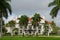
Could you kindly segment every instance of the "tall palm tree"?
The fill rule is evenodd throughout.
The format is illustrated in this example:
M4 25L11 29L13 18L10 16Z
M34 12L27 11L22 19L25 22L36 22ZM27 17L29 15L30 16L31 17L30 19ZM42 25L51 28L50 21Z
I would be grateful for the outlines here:
M19 23L20 27L22 28L26 28L28 24L28 17L26 15L22 15L20 19L18 20L20 20ZM24 29L21 31L24 32Z
M47 25L49 25L47 21L45 21L44 26L45 30L44 34L47 34L48 32L49 26Z
M1 29L0 38L2 35L2 23L3 17L7 18L8 16L8 10L11 15L12 12L11 7L8 1L12 1L10 0L0 0L0 18L1 22L0 23L1 28L0 31Z
M38 26L38 23L40 20L41 19L40 14L35 13L34 17L31 18L33 19L32 24L34 26Z
M20 26L25 26L26 27L28 23L28 17L26 15L22 15L20 19L18 20L20 20L19 23Z
M36 31L39 31L35 28L38 27L39 29L39 23L41 19L40 14L36 13L35 14L32 18L33 19L32 24Z
M51 10L50 14L52 17L52 18L56 17L60 8L60 0L55 0L49 4L48 7L53 6L55 7Z

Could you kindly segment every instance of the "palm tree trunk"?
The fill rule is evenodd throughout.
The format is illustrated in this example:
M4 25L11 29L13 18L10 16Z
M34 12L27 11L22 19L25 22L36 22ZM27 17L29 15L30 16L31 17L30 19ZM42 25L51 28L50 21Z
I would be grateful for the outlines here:
M49 23L49 30L48 28L49 32L48 30L48 37L52 31L53 31L51 25Z
M1 15L0 20L0 39L2 36L2 21L3 19L2 18L3 14L2 16L2 11L0 11L1 14L0 17Z
M2 18L0 18L0 37L2 37Z

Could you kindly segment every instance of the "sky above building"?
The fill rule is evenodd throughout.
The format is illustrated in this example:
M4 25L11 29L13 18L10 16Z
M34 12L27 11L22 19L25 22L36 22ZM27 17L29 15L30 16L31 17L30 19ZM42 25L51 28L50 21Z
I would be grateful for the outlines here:
M58 25L60 25L60 19L58 18L60 18L59 14L60 12L58 12L58 14L56 18L54 19L52 19L50 15L49 16L51 9L54 7L52 6L53 7L48 7L48 4L54 0L11 0L12 11L12 15L9 15L8 19L6 20L5 18L6 21L4 22L7 22L18 17L22 15L27 15L28 17L32 17L36 12L40 14L40 15L45 17L46 20L50 21L54 20L57 24Z

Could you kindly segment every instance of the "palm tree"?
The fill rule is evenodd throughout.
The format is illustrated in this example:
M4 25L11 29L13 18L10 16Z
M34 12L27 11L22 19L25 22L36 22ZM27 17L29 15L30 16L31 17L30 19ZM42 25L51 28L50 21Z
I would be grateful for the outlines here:
M1 32L0 37L2 36L2 23L3 17L7 18L8 16L8 10L11 15L12 12L11 7L8 1L12 1L10 0L0 0L0 17L1 23L0 21L1 30L0 28Z
M25 28L27 27L28 23L28 17L26 15L22 15L20 19L18 20L20 20L19 23L20 27ZM24 29L23 28L23 30L24 30Z
M34 26L38 26L38 23L40 20L41 19L40 14L35 13L34 17L31 18L33 19L32 24Z
M48 30L48 24L46 20L44 26L45 30L44 34L47 34Z
M55 0L49 4L48 7L53 6L55 7L51 10L50 14L52 17L52 18L56 17L60 8L60 0Z
M20 20L19 23L20 26L25 26L26 27L28 23L28 17L26 15L22 15L20 19L18 20Z
M14 27L15 27L16 22L13 20L12 20L8 22L7 25L8 26L11 28L11 36L13 36L13 32L12 32Z
M37 30L36 29L37 25L39 28L39 23L41 18L40 15L40 14L35 13L35 15L31 18L33 19L32 24L36 31L39 31ZM35 34L36 36L36 33Z

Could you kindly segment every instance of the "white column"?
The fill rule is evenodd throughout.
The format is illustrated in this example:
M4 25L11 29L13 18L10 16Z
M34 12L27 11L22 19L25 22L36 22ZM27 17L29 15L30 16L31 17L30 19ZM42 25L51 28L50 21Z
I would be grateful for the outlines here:
M27 26L27 31L28 29L28 24Z
M44 32L44 25L42 23L41 28L40 34L43 34Z
M49 37L49 34L53 31L51 26L50 25L49 23L48 35Z
M35 37L38 32L38 27L36 27L35 35Z
M18 35L20 35L20 27L18 30Z
M23 29L22 29L25 36L25 29L23 25Z
M38 27L36 27L37 32L36 30L37 34L38 32Z
M34 31L33 27L32 25L32 31L33 29ZM33 31L32 32L31 34L33 34Z
M27 31L29 28L29 26L27 26ZM29 32L26 33L29 34Z
M13 28L10 28L11 34L12 37L13 35L13 30L12 32Z

